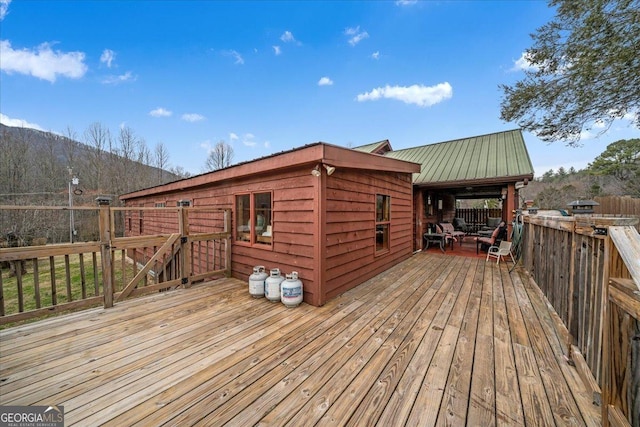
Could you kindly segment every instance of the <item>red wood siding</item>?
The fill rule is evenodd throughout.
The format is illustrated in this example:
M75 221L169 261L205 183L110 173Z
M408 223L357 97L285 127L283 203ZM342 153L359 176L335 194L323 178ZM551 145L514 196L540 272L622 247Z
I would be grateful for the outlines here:
M310 173L310 167L293 171L284 171L278 174L256 175L252 177L184 190L163 196L167 199L167 206L175 206L178 200L191 200L192 206L200 207L232 208L232 229L235 229L235 194L252 192L272 192L273 212L272 210L273 247L248 246L232 241L232 276L246 281L254 266L263 265L268 269L279 268L283 275L297 270L304 286L304 298L306 302L319 301L319 284L314 279L314 255L315 230L314 195L313 187L315 178ZM222 215L217 216L202 212L195 212L196 220L191 219L189 224L191 232L210 232L222 230ZM144 198L127 200L127 206L140 205ZM158 234L164 225L156 224L152 229Z
M194 207L232 208L232 229L235 229L235 195L259 192L272 192L272 223L273 243L271 247L250 246L234 241L232 247L232 276L246 281L255 265L264 265L267 270L278 267L283 274L297 271L304 286L304 301L314 305L322 305L328 300L352 288L410 256L413 249L413 200L411 172L388 172L376 170L359 170L340 167L329 177L323 169L322 176L316 177L310 173L315 163L263 174L258 174L164 193L160 196L171 207L176 205L177 200L190 200ZM375 230L376 194L389 195L391 203L389 251L376 253ZM222 217L198 212L190 221L190 230L197 232L215 231L222 227ZM159 195L142 195L127 199L127 206L132 206L158 199ZM163 226L159 224L148 230L158 230Z
M376 275L410 256L412 252L413 220L412 188L411 175L387 172L367 172L342 169L327 179L326 190L326 271L323 302L336 296ZM388 252L376 254L375 243L375 199L377 193L391 196L391 218L390 247Z

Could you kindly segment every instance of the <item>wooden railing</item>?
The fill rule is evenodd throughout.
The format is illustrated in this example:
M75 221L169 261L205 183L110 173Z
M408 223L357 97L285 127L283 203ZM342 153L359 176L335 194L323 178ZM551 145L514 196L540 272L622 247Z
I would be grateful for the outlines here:
M502 218L502 209L498 208L484 209L486 208L457 208L456 210L455 217L464 219L467 226L467 232L476 232L484 226L486 227L488 218Z
M631 227L611 226L608 231L611 242L609 254L609 283L606 300L603 336L603 379L602 383L603 403L603 425L626 426L640 426L640 238L636 229Z
M103 205L98 207L75 207L74 210L96 210L98 241L64 244L0 248L0 265L6 265L6 269L0 269L0 325L43 316L58 312L102 305L106 308L126 298L179 287L188 287L194 282L224 275L229 276L231 271L230 209L181 207L169 208L119 208ZM146 226L154 234L145 234L125 228L128 213L147 211ZM67 207L0 206L0 210L34 210L41 209L66 211ZM167 225L154 224L153 212L163 215ZM216 232L199 232L203 230L220 229ZM143 225L141 219L135 225ZM194 224L190 228L190 219Z
M638 425L640 410L640 333L638 322L640 311L640 237L634 227L639 219L590 216L562 217L535 216L525 216L522 249L524 265L559 316L568 331L566 352L570 363L576 355L584 360L595 382L596 400L602 405L604 425L611 421L613 425Z

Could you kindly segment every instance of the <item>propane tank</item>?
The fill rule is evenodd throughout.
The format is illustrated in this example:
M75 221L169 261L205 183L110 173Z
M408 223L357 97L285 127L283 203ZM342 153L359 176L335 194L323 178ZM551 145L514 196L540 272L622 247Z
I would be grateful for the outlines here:
M253 274L250 275L249 280L249 292L252 297L256 298L260 298L264 297L265 287L265 280L267 277L264 266L257 266L253 268Z
M302 282L298 277L298 272L294 271L292 273L286 275L286 280L282 282L281 287L281 300L284 305L290 308L298 306L303 300L303 286Z
M286 279L281 276L280 269L275 268L270 270L270 275L265 281L265 296L268 300L272 302L276 302L281 300L281 283Z

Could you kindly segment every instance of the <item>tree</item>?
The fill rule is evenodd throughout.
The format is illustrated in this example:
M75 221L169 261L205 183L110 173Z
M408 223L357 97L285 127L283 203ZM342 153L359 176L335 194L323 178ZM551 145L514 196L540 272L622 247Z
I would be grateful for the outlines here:
M186 170L181 166L177 166L169 168L169 172L179 177L180 178L187 178L191 176L191 173Z
M604 152L597 157L588 167L590 175L610 176L616 179L630 195L640 196L640 139L631 139L629 140L620 140L608 145Z
M577 199L577 189L572 185L566 185L560 188L558 188L552 185L539 192L534 201L534 204L542 209L566 209L568 204L573 200Z
M551 182L553 179L555 175L553 169L551 169L542 174L541 181L544 182Z
M88 174L91 187L101 191L105 190L105 171L108 171L107 164L107 156L105 150L112 145L111 135L107 127L98 122L93 122L85 131L84 136L86 145L89 145L91 148L88 154Z
M545 141L565 140L570 145L578 145L582 131L589 130L594 124L606 131L613 121L628 114L632 116L636 127L640 127L640 6L640 0L550 0L550 6L557 7L556 15L552 21L538 29L532 36L534 45L526 50L524 57L530 65L525 71L525 78L512 86L501 85L504 95L501 105L501 119L508 121L515 121L525 130L532 132Z
M220 140L214 147L210 152L206 160L205 165L205 171L211 171L221 169L230 166L233 159L234 151L232 147L223 140Z
M158 183L160 184L164 183L164 172L169 166L169 152L164 143L160 142L156 144L154 152L154 165L158 170Z

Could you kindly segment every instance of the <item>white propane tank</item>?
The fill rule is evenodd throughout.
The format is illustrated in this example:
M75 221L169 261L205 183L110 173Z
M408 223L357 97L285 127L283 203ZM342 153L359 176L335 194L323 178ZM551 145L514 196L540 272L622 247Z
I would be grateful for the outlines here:
M275 268L270 270L270 275L265 281L265 296L268 300L273 302L277 302L281 300L281 283L286 279L281 276L280 269Z
M256 298L260 298L264 297L265 289L265 280L267 277L264 266L257 266L253 268L253 274L250 275L249 280L249 292L252 297Z
M286 280L282 282L281 287L281 302L286 306L290 308L298 306L303 300L303 286L302 282L298 277L298 272L294 271L292 273L286 275Z

